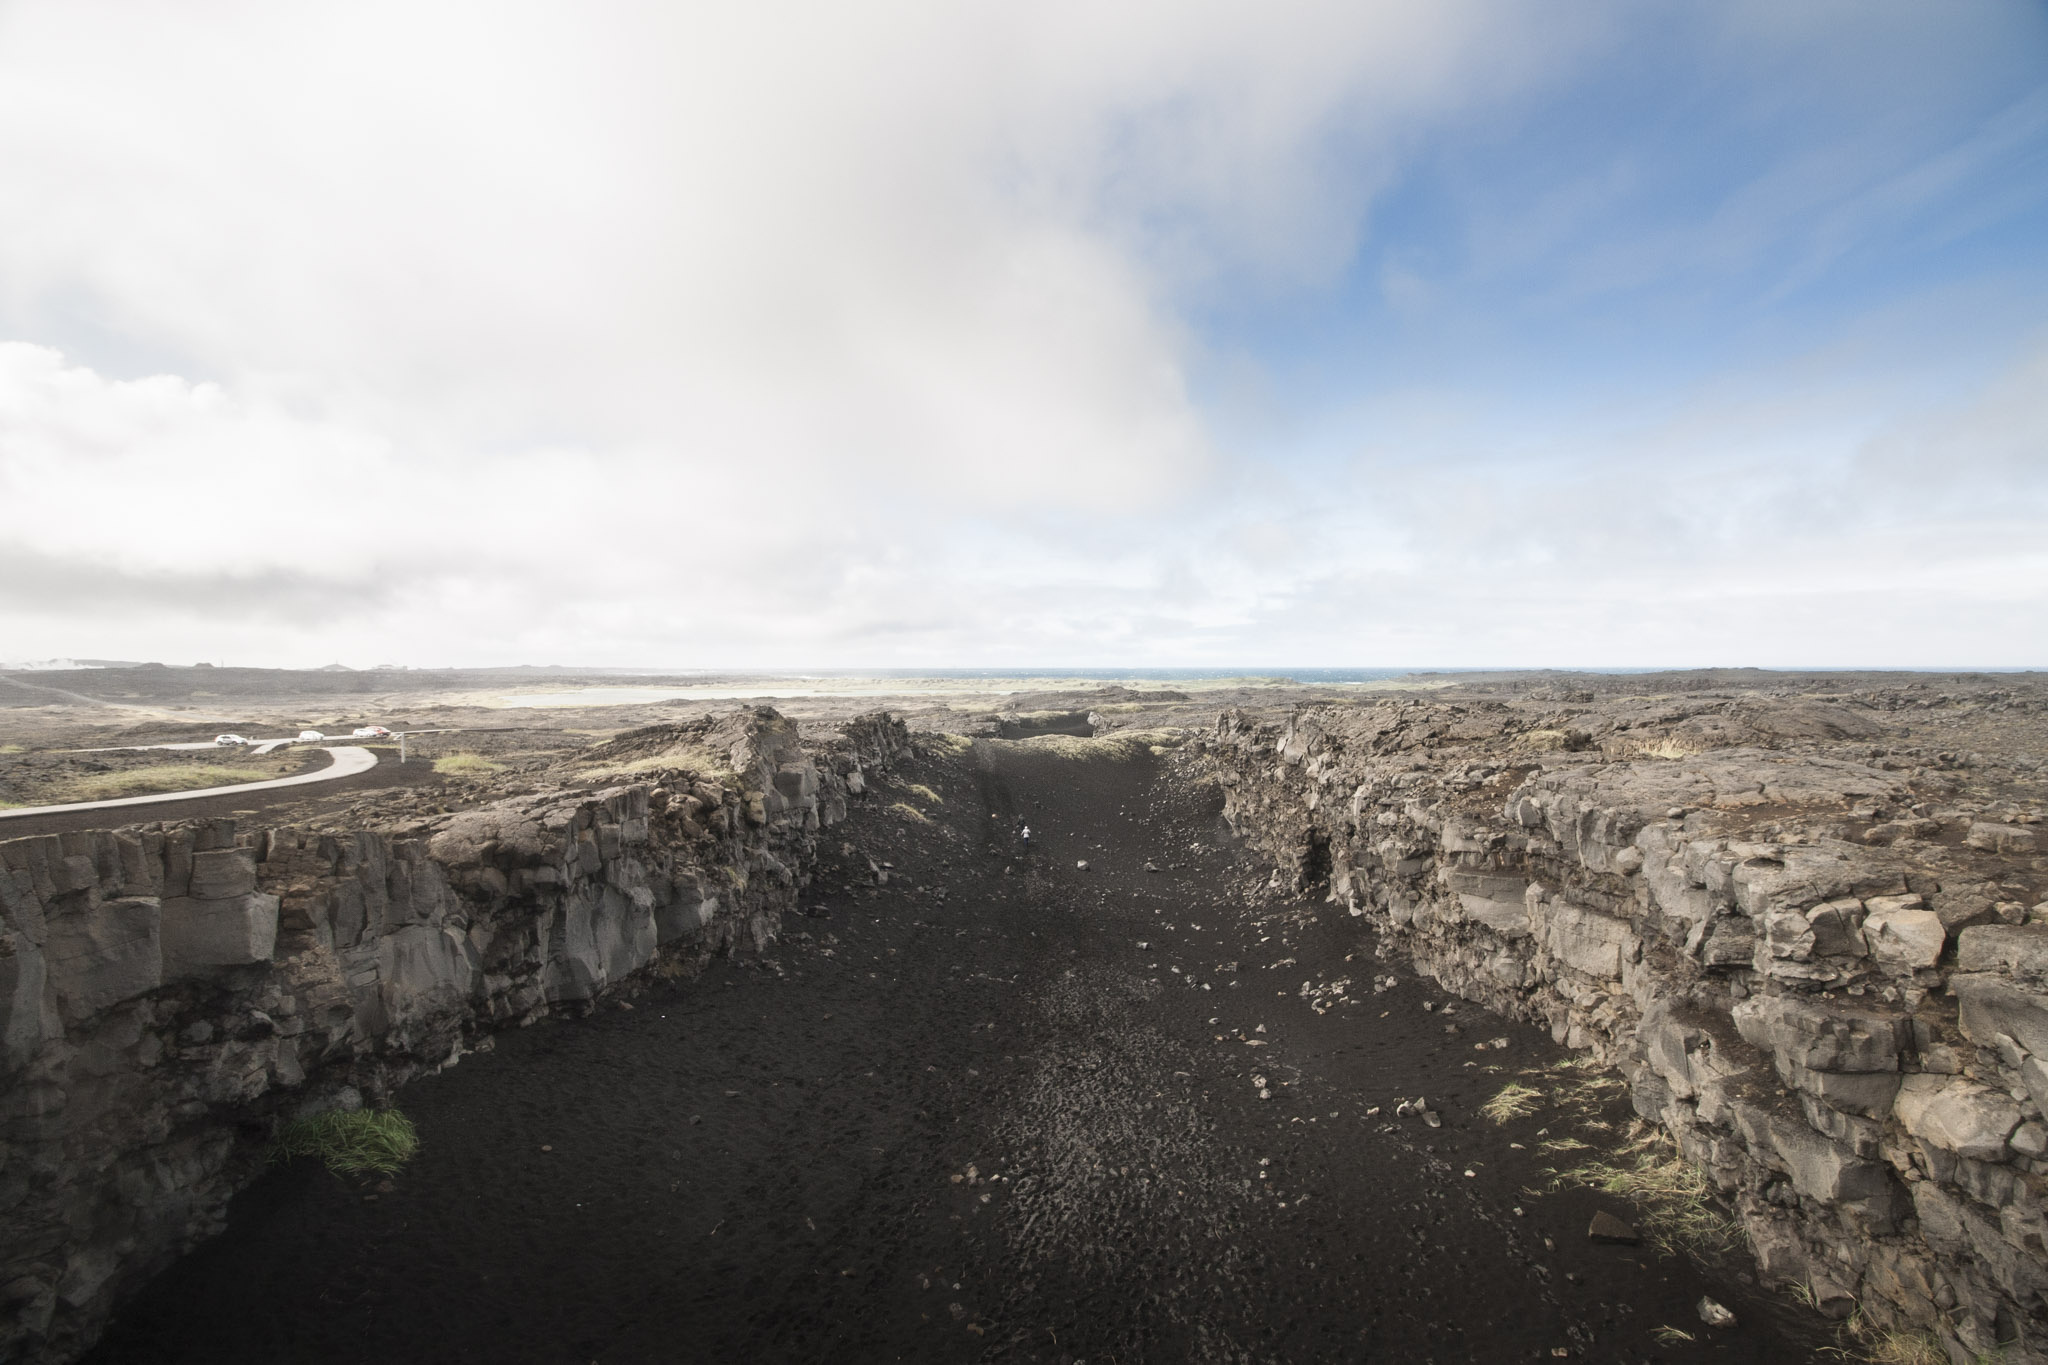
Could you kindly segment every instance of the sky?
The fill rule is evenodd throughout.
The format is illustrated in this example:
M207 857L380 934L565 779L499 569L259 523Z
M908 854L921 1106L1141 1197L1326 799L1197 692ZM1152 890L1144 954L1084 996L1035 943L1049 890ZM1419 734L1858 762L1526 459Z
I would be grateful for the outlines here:
M2048 666L2048 9L2034 0L1592 0L1260 0L676 4L0 0L0 660L88 657L279 666L548 664L664 668L1112 666Z

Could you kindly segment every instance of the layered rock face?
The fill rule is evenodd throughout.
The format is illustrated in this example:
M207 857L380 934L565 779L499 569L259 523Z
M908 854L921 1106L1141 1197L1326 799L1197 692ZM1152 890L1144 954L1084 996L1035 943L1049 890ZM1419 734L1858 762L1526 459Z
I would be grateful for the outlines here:
M1732 1199L1766 1276L1808 1285L1823 1310L1933 1331L1973 1354L2004 1347L2006 1361L2048 1361L2048 1126L2048 860L2039 834L2041 765L2033 756L1938 753L1898 745L1885 696L1819 702L1616 703L1564 712L1534 701L1317 707L1265 723L1232 711L1189 759L1225 787L1227 819L1277 863L1276 880L1327 892L1448 989L1595 1053L1627 1076L1638 1113L1661 1124Z
M908 745L902 723L877 713L824 745L802 745L792 722L767 709L625 738L639 781L517 799L398 827L344 832L239 826L233 821L159 825L0 842L0 1359L66 1360L88 1345L119 1298L219 1226L228 1197L261 1170L262 1152L278 1121L328 1107L376 1102L407 1079L488 1043L488 1030L579 1006L642 970L680 971L729 946L764 946L805 881L818 830L844 817L846 796Z

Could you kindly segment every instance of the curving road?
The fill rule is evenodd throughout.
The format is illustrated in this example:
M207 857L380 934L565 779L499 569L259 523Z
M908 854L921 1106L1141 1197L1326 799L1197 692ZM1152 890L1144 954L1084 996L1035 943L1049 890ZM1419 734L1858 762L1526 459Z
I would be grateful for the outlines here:
M24 807L0 810L0 821L28 817L87 812L227 795L237 795L337 780L367 771L377 764L378 756L368 747L352 746L324 747L331 758L329 766L318 771L287 777L216 787L169 792L90 802Z

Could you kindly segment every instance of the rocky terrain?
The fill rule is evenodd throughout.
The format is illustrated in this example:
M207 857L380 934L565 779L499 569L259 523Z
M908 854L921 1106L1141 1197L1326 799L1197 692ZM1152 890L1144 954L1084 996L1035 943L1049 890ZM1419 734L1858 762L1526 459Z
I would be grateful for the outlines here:
M1764 1276L1798 1286L1824 1313L1939 1335L1958 1359L2048 1360L2048 1125L2048 834L2040 826L2048 784L2048 699L2036 683L1980 679L1760 695L1715 687L1604 697L1582 681L1371 705L1302 707L1284 716L1226 712L1197 762L1224 787L1231 825L1268 852L1288 886L1327 895L1445 987L1611 1063L1628 1079L1637 1113L1662 1125L1735 1205Z
M527 715L445 736L420 759L270 802L193 801L142 827L34 816L0 859L0 1356L69 1360L164 1266L97 1360L359 1359L369 1354L525 1360L732 1358L1349 1360L1368 1342L1385 1358L1806 1359L1822 1316L1850 1320L1857 1350L1892 1328L1965 1360L2044 1358L2048 873L2038 822L2048 790L2048 692L2036 678L1714 674L1426 678L1407 688L1014 687L883 717L830 698L776 712L644 704ZM1630 1108L1701 1172L1744 1236L1733 1252L1587 1238L1588 1218L1639 1213L1566 1167L1649 1150L1626 1131ZM261 1167L278 1122L329 1105L384 1104L403 1083L428 1155L381 1193ZM185 738L85 695L9 712L0 738ZM614 1243L581 1231L584 1204L501 1200L480 1188L562 1189L556 1151L582 1153ZM503 1264L503 1248L563 1236L585 1249L544 1283ZM745 1105L754 1090L804 1092L846 1130L819 1129L810 1105ZM542 1302L567 1335L537 1340L516 1325ZM1702 1321L1701 1295L1734 1308L1739 1326ZM253 1311L240 1285L274 1284L276 1306ZM1538 1098L1482 1118L1512 1084ZM408 1282L409 1226L432 1230ZM789 983L754 1008L748 982ZM661 1199L645 1182L680 1160Z
M348 1362L383 1359L511 1362L1183 1360L1205 1362L1554 1359L1775 1362L1806 1359L1829 1339L1797 1303L1756 1283L1746 1259L1702 1263L1634 1238L1591 1240L1592 1220L1634 1218L1630 1201L1551 1172L1618 1133L1628 1113L1622 1085L1583 1068L1542 1031L1494 1016L1373 955L1372 932L1342 910L1267 888L1269 865L1230 838L1214 783L1190 779L1171 758L1173 735L1100 739L919 737L818 842L814 875L770 952L727 954L687 979L646 972L609 990L590 1012L499 1035L493 1051L409 1084L402 1097L423 1138L419 1156L393 1178L337 1179L309 1163L271 1172L234 1204L222 1234L149 1285L115 1321L89 1362ZM1482 1106L1511 1076L1544 1083L1556 1102L1502 1125ZM1699 1321L1703 1297L1733 1313L1719 1328Z
M797 895L818 833L844 816L846 798L905 745L901 724L878 714L808 747L783 717L761 710L640 735L632 743L640 781L505 799L459 813L337 832L288 825L249 828L225 819L26 837L0 842L0 1144L0 1353L13 1360L67 1359L96 1334L113 1303L218 1226L226 1199L259 1169L264 1136L281 1117L381 1101L406 1080L452 1061L496 1028L583 1005L642 969L682 971L737 942L761 946Z

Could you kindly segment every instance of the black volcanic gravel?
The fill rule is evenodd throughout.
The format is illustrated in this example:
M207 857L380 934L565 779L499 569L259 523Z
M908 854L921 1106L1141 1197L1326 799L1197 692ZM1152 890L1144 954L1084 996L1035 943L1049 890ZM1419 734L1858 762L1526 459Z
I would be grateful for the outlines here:
M768 959L718 962L700 976L498 1038L496 1048L403 1092L424 1144L412 1166L387 1183L342 1181L303 1161L266 1177L234 1204L227 1233L149 1286L88 1359L101 1363L880 1361L1202 1362L1805 1361L1825 1338L1781 1297L1761 1295L1734 1264L1711 1270L1641 1247L1590 1244L1585 1228L1597 1209L1633 1217L1626 1203L1584 1191L1549 1192L1532 1119L1501 1129L1475 1111L1515 1071L1562 1057L1546 1036L1459 1004L1450 1034L1435 993L1335 906L1245 902L1246 861L1228 847L1213 794L1182 788L1159 762L1082 762L996 745L969 759L920 759L834 831L825 871ZM1300 987L1348 979L1352 1003L1315 1014ZM1392 1116L1397 1100L1422 1094L1444 1116L1442 1129ZM1693 1307L1706 1292L1737 1311L1739 1327L1707 1329ZM889 886L872 888L865 855L896 864ZM898 800L933 812L921 825L889 807ZM907 780L936 789L941 806L904 790ZM1695 1340L1659 1340L1667 1323Z

